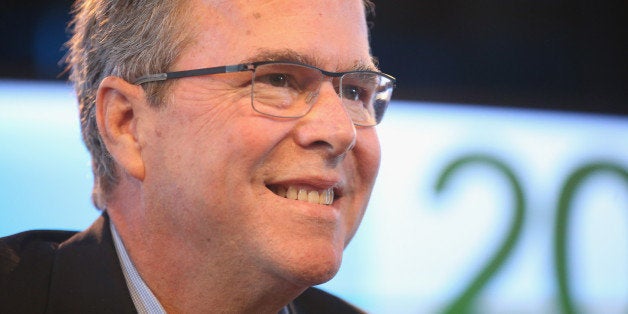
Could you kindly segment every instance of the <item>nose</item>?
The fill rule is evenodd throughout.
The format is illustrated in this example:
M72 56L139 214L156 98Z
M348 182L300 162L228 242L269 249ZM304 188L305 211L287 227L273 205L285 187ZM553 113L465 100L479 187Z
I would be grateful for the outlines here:
M300 118L295 129L295 138L298 145L308 148L317 148L324 152L333 158L342 157L355 146L356 140L356 128L352 120L344 107L342 101L330 81L325 80L321 85L317 95L316 100L311 109L304 117Z

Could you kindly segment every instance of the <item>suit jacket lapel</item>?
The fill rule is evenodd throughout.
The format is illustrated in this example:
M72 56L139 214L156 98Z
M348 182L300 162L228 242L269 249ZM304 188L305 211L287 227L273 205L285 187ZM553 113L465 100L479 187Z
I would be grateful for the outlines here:
M60 245L56 254L52 271L50 291L50 302L46 312L51 313L136 313L135 308L128 289L126 283L113 242L109 226L109 216L104 212L88 229L75 235Z

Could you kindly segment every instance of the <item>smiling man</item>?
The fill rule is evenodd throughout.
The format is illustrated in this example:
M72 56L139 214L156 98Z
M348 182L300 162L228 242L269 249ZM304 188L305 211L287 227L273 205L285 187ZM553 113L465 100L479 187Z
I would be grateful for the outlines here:
M360 0L310 1L303 0L165 1L102 1L78 1L68 60L79 100L83 137L92 156L95 177L94 202L104 213L88 230L77 234L65 232L28 232L0 239L0 311L72 313L78 312L261 313L354 313L356 308L311 286L331 280L340 267L343 251L355 233L365 211L379 166L380 150L375 125L380 122L390 98L395 79L378 71L370 53L365 12L371 5Z

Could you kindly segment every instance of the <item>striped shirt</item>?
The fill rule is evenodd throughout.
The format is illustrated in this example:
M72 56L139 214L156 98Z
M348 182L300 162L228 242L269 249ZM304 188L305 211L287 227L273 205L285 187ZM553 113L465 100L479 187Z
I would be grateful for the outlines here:
M116 230L112 221L110 227L113 238L116 251L121 263L123 273L136 310L140 314L165 314L165 311L160 303L149 288L142 279L129 257L123 243Z

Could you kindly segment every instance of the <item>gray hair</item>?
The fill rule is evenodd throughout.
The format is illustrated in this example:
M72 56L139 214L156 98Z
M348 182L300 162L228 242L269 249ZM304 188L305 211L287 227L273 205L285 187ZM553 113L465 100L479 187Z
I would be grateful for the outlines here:
M95 206L101 210L105 208L107 194L118 182L114 161L106 148L98 131L95 114L95 99L100 82L107 76L117 76L129 81L141 75L161 72L169 68L185 45L187 39L184 35L183 16L187 1L121 0L78 0L74 5L74 18L71 23L72 36L67 44L69 51L66 60L78 99L81 128L83 140L92 157L92 168L94 175L94 185L92 197ZM156 106L162 102L163 92L168 86L163 84L148 84L145 87L149 102Z
M107 76L117 76L129 81L146 74L164 72L171 66L190 39L186 31L184 14L188 8L187 1L123 0L77 0L74 5L74 17L70 25L72 36L67 44L69 51L66 60L78 99L81 129L83 140L92 157L92 170L94 174L94 184L92 198L94 205L101 210L105 210L107 194L119 183L115 162L106 148L98 130L95 113L95 99L100 82ZM154 106L162 105L169 83L157 83L143 84L149 103ZM367 15L374 15L374 4L369 0L363 0Z

